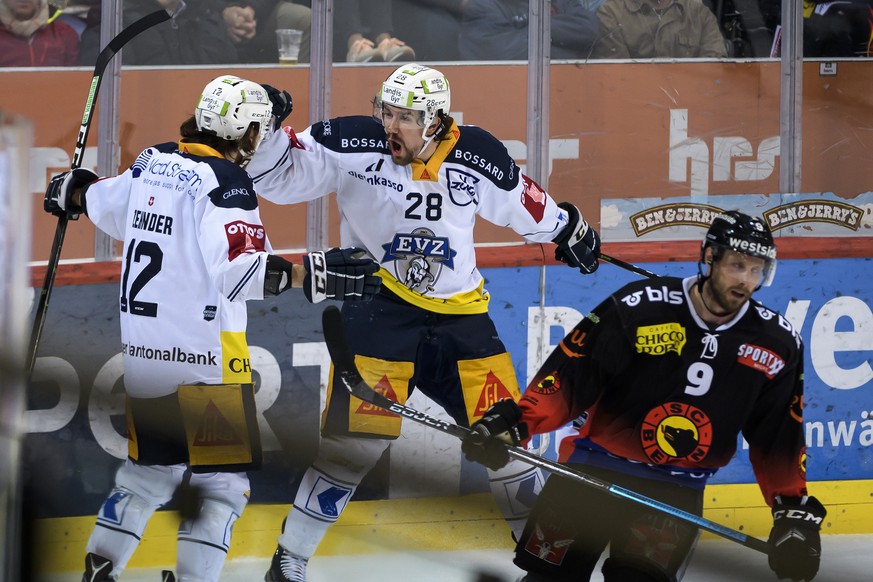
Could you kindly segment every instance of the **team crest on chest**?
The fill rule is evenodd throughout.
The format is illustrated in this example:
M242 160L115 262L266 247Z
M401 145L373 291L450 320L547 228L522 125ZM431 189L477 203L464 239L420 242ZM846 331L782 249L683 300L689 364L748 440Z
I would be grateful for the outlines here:
M655 464L665 464L684 459L700 462L707 456L712 440L712 424L707 414L698 408L687 404L676 402L668 402L649 411L641 425L641 443L647 457Z
M380 263L394 262L394 276L410 289L423 294L433 291L443 266L454 269L453 259L457 252L451 249L448 237L438 237L428 228L419 228L410 233L396 233L391 243L382 245L385 253Z

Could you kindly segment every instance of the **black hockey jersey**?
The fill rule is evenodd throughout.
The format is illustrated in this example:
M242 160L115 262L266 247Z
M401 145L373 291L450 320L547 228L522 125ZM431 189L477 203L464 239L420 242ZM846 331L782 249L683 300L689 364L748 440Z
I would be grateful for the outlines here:
M663 277L634 282L617 291L590 313L562 340L527 388L520 404L532 434L552 431L575 419L581 427L567 460L616 468L703 488L707 478L734 456L740 431L749 445L751 463L765 498L771 505L775 495L806 495L805 454L802 415L803 383L803 347L799 336L785 318L754 300L748 301L732 320L713 329L698 317L688 295L696 280Z

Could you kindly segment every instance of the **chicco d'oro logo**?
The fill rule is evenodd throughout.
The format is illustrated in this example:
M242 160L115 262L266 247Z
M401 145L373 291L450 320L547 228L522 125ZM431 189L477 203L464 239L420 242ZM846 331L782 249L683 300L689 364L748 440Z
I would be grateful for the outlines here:
M638 353L654 355L663 355L671 351L676 352L679 356L687 340L686 329L678 323L666 323L652 326L642 326L637 328L635 345Z
M662 464L686 458L696 462L703 460L709 451L712 439L712 424L709 418L702 410L687 404L675 402L669 402L652 409L646 416L641 428L641 443L648 458L655 464Z

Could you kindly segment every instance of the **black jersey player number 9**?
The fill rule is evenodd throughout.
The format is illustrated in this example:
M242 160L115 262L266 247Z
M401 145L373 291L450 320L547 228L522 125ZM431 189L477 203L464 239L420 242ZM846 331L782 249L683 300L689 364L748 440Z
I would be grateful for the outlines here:
M442 196L438 193L430 193L425 196L419 192L409 192L406 196L406 200L410 201L411 203L406 210L405 214L405 218L413 220L421 220L422 218L420 207L424 204L424 218L430 221L437 221L441 219L442 207Z
M120 301L120 308L122 312L149 317L156 317L158 305L152 302L137 301L136 296L150 280L158 274L162 267L163 253L157 243L150 241L138 241L132 238L128 245L125 260L124 269L122 277L122 293ZM129 285L129 279L132 261L138 263L145 261L149 261Z

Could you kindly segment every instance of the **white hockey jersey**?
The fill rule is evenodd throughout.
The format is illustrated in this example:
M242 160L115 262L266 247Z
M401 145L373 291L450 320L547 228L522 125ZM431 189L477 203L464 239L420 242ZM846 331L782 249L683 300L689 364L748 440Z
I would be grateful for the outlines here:
M249 174L206 145L182 142L161 144L144 150L124 174L92 183L85 192L86 213L98 228L123 243L120 295L121 340L127 394L141 399L173 394L180 383L251 383L251 366L246 339L247 299L262 299L267 254L272 251L259 215L257 199Z
M295 137L293 130L276 131L259 149L248 167L261 196L281 205L312 200L336 191L341 218L341 245L363 247L382 266L383 285L408 302L429 310L444 313L486 313L488 296L476 264L473 235L476 215L500 226L507 226L531 242L551 242L568 223L568 216L545 191L522 173L501 142L483 128L452 125L448 139L441 142L427 164L417 159L405 167L392 162L383 127L369 116L339 117L317 123Z

